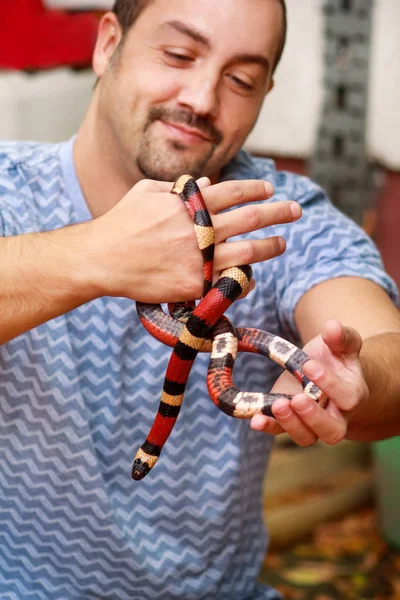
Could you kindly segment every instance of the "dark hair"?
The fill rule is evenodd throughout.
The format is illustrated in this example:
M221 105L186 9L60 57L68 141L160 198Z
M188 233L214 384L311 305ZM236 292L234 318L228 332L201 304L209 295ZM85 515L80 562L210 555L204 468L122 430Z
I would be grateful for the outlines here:
M283 17L282 34L280 42L275 60L275 65L274 63L273 71L275 70L281 58L285 45L287 34L287 12L285 0L279 0L281 5L283 14L282 17Z
M147 8L153 0L115 0L112 10L116 15L122 29L123 39L132 25L133 25L143 10ZM285 45L287 28L287 17L285 0L279 0L283 11L283 28L281 42L277 54L274 66L274 71L279 62Z

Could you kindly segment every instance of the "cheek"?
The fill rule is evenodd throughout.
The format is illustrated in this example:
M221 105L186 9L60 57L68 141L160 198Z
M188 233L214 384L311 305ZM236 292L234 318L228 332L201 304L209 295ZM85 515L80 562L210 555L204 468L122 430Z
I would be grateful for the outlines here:
M139 105L149 105L161 104L171 100L177 96L179 91L179 83L176 79L164 72L159 73L155 72L149 77L149 69L139 75L136 72L135 77L132 81L129 89L133 91L132 96L133 100Z
M227 145L232 148L238 149L242 146L252 129L256 120L256 116L249 116L249 113L240 112L236 117L230 119L222 130L224 137L224 145Z
M226 140L235 143L236 139L239 146L243 143L253 128L259 114L262 104L262 100L258 99L245 98L238 96L226 95L225 98L221 98L220 121L220 126Z

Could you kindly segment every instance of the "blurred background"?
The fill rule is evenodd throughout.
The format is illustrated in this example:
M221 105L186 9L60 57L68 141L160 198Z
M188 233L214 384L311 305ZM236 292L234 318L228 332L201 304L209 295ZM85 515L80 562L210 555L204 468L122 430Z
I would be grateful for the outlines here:
M266 101L256 127L247 142L247 149L257 155L274 157L278 167L310 175L327 190L334 203L364 228L373 237L381 252L387 271L400 284L400 97L400 0L287 0L288 20L287 46L276 74L275 86ZM276 444L265 486L265 515L271 532L272 550L267 557L262 577L282 590L286 598L311 600L348 599L400 599L400 437L370 445L344 442L334 447L318 444L311 448L296 447L283 437ZM112 7L112 0L0 0L0 140L15 139L58 141L68 139L77 131L89 100L95 79L90 66L98 22L103 12Z

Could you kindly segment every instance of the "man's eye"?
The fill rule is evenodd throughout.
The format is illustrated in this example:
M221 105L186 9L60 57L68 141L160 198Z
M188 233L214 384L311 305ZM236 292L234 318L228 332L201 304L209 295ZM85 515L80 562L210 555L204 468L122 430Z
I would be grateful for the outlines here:
M164 53L167 58L170 62L175 62L175 64L186 64L190 63L193 59L190 55L173 52L165 50L164 49Z
M242 79L237 77L237 76L231 74L229 77L234 84L239 87L245 91L249 91L249 92L253 90L253 85L250 84Z

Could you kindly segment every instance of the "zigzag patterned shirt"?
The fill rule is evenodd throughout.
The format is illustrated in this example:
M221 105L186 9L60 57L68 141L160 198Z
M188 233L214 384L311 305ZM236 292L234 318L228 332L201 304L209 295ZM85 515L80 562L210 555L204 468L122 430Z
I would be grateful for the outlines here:
M143 482L133 482L130 473L133 456L147 435L157 409L170 350L150 337L137 319L134 302L123 298L102 297L16 338L0 348L0 598L4 600L270 600L281 596L256 580L268 545L262 519L262 489L272 438L249 428L248 422L233 419L220 412L208 398L205 380L207 356L199 356L194 365L180 417L155 469ZM394 284L383 271L379 256L371 240L352 222L335 209L317 186L304 177L276 171L271 161L251 158L242 151L225 169L222 179L264 178L274 183L276 200L296 199L303 207L303 216L299 223L272 227L255 235L283 235L288 242L285 255L254 267L257 288L246 300L235 303L228 313L234 324L262 328L298 342L293 313L297 302L309 288L329 278L354 275L369 278L396 297ZM75 175L71 140L64 144L0 143L0 234L4 236L55 229L91 218ZM235 368L235 383L239 388L257 391L270 389L281 370L261 356L240 355Z

